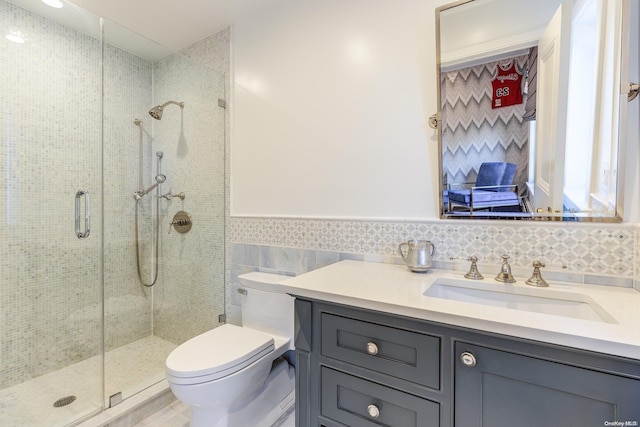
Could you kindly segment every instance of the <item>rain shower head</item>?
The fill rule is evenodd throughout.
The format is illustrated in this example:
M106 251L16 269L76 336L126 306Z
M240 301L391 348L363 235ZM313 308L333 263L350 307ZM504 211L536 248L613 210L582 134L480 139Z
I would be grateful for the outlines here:
M149 114L155 119L157 120L161 120L163 112L164 107L168 105L173 104L178 105L181 109L184 108L184 102L169 101L163 104L159 105L158 105L149 110Z

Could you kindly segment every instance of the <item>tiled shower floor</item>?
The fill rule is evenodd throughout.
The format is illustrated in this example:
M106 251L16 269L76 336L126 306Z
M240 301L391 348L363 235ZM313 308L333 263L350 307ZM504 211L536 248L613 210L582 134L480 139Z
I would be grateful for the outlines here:
M38 427L65 426L72 420L76 420L99 410L102 406L101 373L101 358L97 356L15 386L0 391L0 427ZM151 336L107 352L105 356L106 397L122 391L124 398L164 378L164 370L166 357L176 346L170 342ZM63 396L76 395L76 401L66 406L55 408L52 404Z

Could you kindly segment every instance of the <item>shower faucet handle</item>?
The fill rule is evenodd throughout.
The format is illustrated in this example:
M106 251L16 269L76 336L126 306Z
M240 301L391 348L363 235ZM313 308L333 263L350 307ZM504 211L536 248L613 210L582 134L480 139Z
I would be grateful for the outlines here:
M160 196L162 198L169 200L172 198L179 198L182 200L183 200L187 197L186 196L184 192L176 193L178 194L173 194L170 189L167 193Z
M469 271L464 275L464 277L469 279L476 280L483 280L484 278L482 274L478 271L477 263L478 259L477 256L474 255L467 258L467 261L470 261L471 263Z
M534 269L531 277L525 281L526 284L537 287L547 287L550 285L542 277L540 270L540 268L545 267L544 263L538 260L535 260L532 265Z
M169 229L168 234L170 234L172 228L176 227L176 230L178 230L182 227L186 227L188 226L190 227L191 222L183 219L175 219L175 216L174 219L168 224L170 225Z

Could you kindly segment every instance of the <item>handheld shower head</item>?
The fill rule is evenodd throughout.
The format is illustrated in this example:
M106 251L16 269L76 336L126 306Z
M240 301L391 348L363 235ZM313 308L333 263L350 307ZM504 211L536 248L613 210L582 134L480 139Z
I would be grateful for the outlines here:
M178 105L182 110L184 107L184 102L169 101L163 104L159 105L158 105L149 110L149 114L155 119L157 120L161 120L163 112L164 107L168 105L173 104Z

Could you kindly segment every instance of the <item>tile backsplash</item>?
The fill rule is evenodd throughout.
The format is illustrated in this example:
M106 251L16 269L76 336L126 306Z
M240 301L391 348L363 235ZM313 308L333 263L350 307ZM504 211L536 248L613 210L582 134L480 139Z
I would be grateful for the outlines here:
M228 233L231 255L231 282L236 283L235 276L244 272L259 270L295 275L344 259L356 259L394 263L402 263L397 251L398 244L411 239L428 239L435 244L434 267L467 271L468 266L467 257L473 255L479 257L479 266L487 277L499 271L501 255L508 254L515 275L525 276L531 273L531 262L541 259L546 265L542 275L550 279L612 286L633 287L638 281L636 248L640 240L638 227L633 224L584 224L481 221L481 222L435 220L418 222L406 222L354 220L298 219L243 217L233 217L229 219Z

